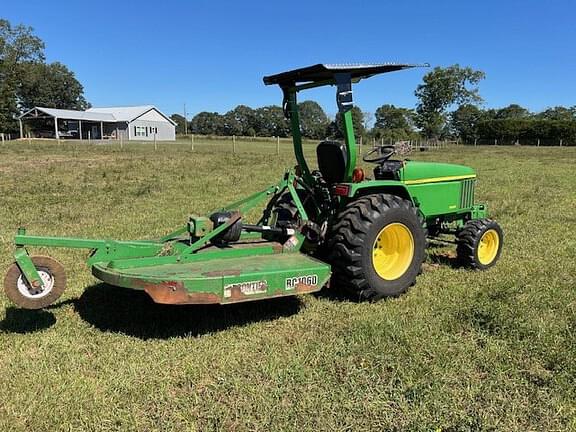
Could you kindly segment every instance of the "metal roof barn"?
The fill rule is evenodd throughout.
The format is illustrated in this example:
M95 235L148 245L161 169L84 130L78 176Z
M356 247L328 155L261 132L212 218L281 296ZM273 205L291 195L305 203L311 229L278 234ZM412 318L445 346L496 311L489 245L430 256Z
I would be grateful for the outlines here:
M22 114L19 118L20 128L20 137L24 139L24 125L31 135L42 138L89 139L116 139L150 141L166 141L175 140L175 122L151 104L143 106L92 108L82 111L40 107L35 107Z

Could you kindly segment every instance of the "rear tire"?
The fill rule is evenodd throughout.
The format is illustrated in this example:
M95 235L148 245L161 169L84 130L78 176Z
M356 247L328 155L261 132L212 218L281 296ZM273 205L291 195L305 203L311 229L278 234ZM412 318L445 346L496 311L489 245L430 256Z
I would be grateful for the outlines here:
M27 309L40 309L48 306L54 303L63 293L66 287L66 275L63 266L57 261L49 257L43 256L34 256L30 258L34 264L44 283L44 289L36 289L30 286L30 285L16 263L12 264L7 273L4 282L5 292L7 296L12 302L21 307Z
M503 243L503 231L497 222L490 219L469 220L457 234L457 257L458 261L462 266L480 270L485 270L493 266L498 260L501 254Z
M418 211L410 201L393 195L383 194L374 194L361 197L349 203L340 213L328 239L329 259L333 266L333 283L343 287L361 300L375 301L385 297L397 296L405 292L415 281L425 257L426 237Z

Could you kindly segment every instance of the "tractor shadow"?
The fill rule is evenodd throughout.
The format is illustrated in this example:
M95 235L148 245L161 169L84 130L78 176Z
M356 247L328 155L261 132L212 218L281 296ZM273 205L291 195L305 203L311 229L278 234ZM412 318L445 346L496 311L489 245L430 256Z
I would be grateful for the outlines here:
M440 243L436 243L431 241L427 249L427 259L425 262L423 269L426 271L427 267L431 267L433 269L439 266L447 266L454 269L460 268L461 264L457 258L456 251L451 248L447 248L445 244Z
M164 339L187 336L199 336L253 323L268 321L283 317L288 317L299 312L303 304L297 297L288 297L227 305L164 305L154 303L147 294L141 291L120 288L101 283L87 288L74 305L76 311L82 319L101 331L119 333L143 339Z

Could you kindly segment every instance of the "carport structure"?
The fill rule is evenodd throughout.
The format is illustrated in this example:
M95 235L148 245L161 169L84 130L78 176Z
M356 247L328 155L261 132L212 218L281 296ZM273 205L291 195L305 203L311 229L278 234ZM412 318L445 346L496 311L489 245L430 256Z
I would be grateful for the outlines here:
M40 122L53 121L53 136L50 130L48 135L58 139L64 134L66 138L75 137L81 139L88 137L95 139L103 139L105 136L105 130L111 129L115 130L117 121L113 114L108 113L85 111L80 111L50 108L40 107L35 107L22 114L19 118L20 138L24 138L24 122ZM69 124L76 123L77 129L72 131ZM65 123L67 130L62 132L61 128Z

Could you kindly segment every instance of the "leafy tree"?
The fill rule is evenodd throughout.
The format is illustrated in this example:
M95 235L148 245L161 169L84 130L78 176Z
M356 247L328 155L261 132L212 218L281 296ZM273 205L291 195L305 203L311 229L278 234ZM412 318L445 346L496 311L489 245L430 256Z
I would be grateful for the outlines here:
M477 84L485 77L484 72L474 70L469 67L461 67L457 64L446 68L437 67L423 77L423 83L416 88L415 94L419 100L416 110L416 123L426 137L433 138L439 137L446 126L447 120L446 112L454 103L459 105L479 103L483 100L479 95Z
M515 118L486 120L478 123L478 133L480 138L491 139L498 139L500 143L506 143L510 144L519 140L525 143L536 142L536 139L551 140L557 143L560 139L570 142L576 142L576 121L572 120L555 120L533 118Z
M409 139L414 132L413 125L413 120L414 114L412 110L396 107L394 105L386 104L378 108L375 113L374 136L378 138L384 138L387 140L398 140Z
M18 102L19 106L22 111L38 106L66 109L85 110L90 106L85 99L83 95L83 87L78 81L70 70L64 65L58 62L49 64L41 63L28 62L21 65L22 72L20 83L17 93Z
M357 137L366 135L366 131L364 127L363 119L364 119L363 113L359 107L353 105L352 112L352 118L355 136ZM344 138L344 129L343 118L342 114L338 111L335 121L330 124L328 128L328 135L333 136L337 138Z
M215 135L222 134L223 126L223 116L216 112L201 112L194 116L191 122L191 128L192 132L196 134L207 135Z
M535 117L539 119L553 120L564 121L572 121L576 120L576 106L568 107L557 106L555 107L549 108L540 113L538 113Z
M500 109L495 112L494 119L516 119L527 118L531 116L531 113L525 108L517 104L512 104L508 106Z
M256 109L255 112L258 124L258 130L257 134L260 136L274 136L285 137L289 135L290 129L287 121L284 116L282 108L278 106L273 105L267 106Z
M13 26L6 19L0 19L0 131L7 132L11 132L17 129L17 124L14 118L19 114L17 102L17 90L21 82L22 64L26 62L41 62L45 59L43 54L44 44L39 38L34 35L32 28L21 25Z
M324 138L327 127L330 123L328 118L321 106L317 103L313 101L302 101L298 106L301 128L302 135L309 138L316 139L320 139Z
M485 114L481 109L474 105L468 104L458 106L460 107L450 114L450 123L452 131L465 142L473 140L478 137L477 127L479 122L485 118Z
M253 136L257 134L258 126L258 120L255 111L251 108L245 105L239 105L224 115L224 135Z
M184 116L175 113L170 116L170 117L176 124L176 133L179 134L184 134L186 130L185 125L186 120Z

